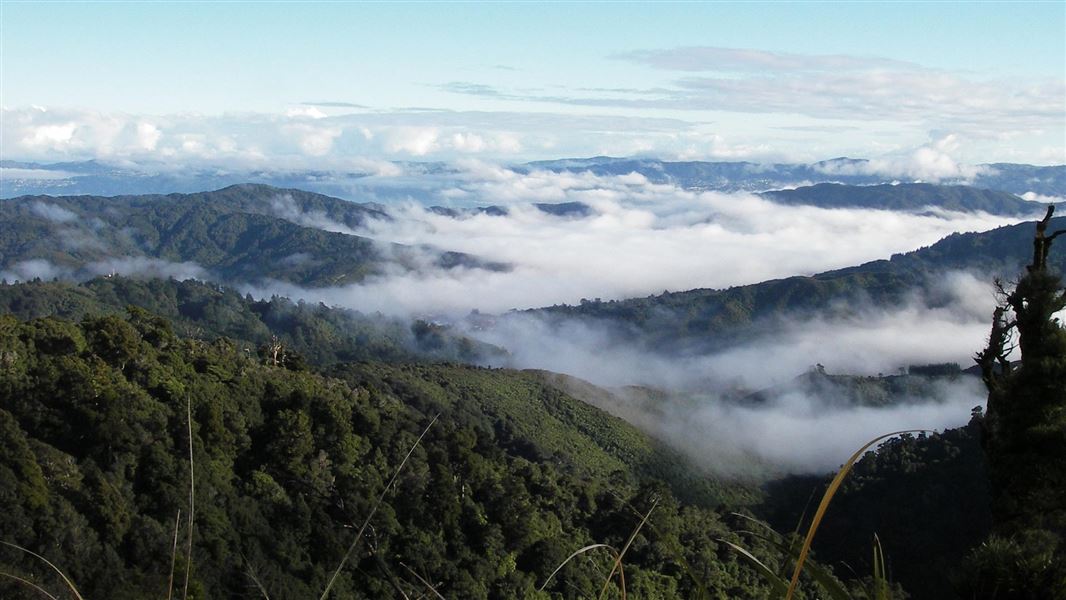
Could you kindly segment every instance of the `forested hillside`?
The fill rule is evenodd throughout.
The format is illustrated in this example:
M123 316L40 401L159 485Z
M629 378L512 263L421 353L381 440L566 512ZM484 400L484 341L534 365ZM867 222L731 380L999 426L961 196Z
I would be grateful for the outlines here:
M338 564L359 525L424 426L440 415L413 455L335 587L336 597L376 598L424 590L413 571L451 598L538 597L536 590L571 551L598 541L621 547L645 511L656 510L625 558L629 593L648 598L690 597L704 584L713 597L761 597L764 585L716 537L736 540L723 513L704 507L743 505L756 497L742 487L676 478L682 461L626 424L520 373L461 367L347 365L325 376L268 364L224 339L212 343L178 337L166 321L136 309L126 319L114 316L87 319L80 324L52 318L23 322L9 316L0 318L4 368L0 375L2 539L45 554L65 571L88 598L141 598L166 594L175 517L187 514L190 471L186 410L191 406L196 498L192 556L192 598L255 597L253 575L276 597L312 597ZM603 575L585 561L564 568L546 588L553 597L579 597L598 589ZM56 591L59 584L40 563L7 547L2 563ZM36 597L25 588L5 580L5 598ZM178 574L183 573L185 554L179 551ZM178 536L184 541L188 526L183 519ZM670 486L688 500L680 504Z
M824 313L828 307L855 305L894 306L917 289L925 288L951 270L974 271L989 281L994 277L1012 278L1023 269L1031 254L1032 223L1024 223L981 233L954 234L926 248L853 267L807 276L799 276L724 289L698 289L617 301L586 300L576 306L560 305L526 312L547 318L570 317L593 318L619 325L618 332L650 347L705 350L709 340L717 347L759 332L768 333L778 326L773 317ZM1049 256L1049 265L1057 270L1066 267L1066 253ZM1051 228L1066 227L1066 216L1051 220Z
M290 300L279 296L258 300L241 295L232 289L193 280L179 281L171 279L133 279L122 277L103 277L80 283L33 281L20 284L0 284L0 314L9 313L25 320L48 316L79 320L87 316L125 314L127 306L133 305L169 319L175 330L185 336L210 341L223 336L254 352L277 339L285 345L285 359L325 366L335 362L376 360L381 361L445 360L473 362L499 356L504 350L456 334L450 328L422 320L407 320Z
M829 514L814 541L814 548L828 564L846 563L859 574L871 572L870 547L875 533L882 544L892 579L899 582L915 600L938 600L954 598L964 576L959 567L971 548L980 543L991 530L991 504L986 463L980 444L980 415L967 426L931 435L907 436L891 440L861 459L832 503ZM790 476L766 485L766 498L759 511L778 531L792 531L816 505L829 479L812 476Z
M356 282L387 269L416 270L425 264L446 268L461 266L502 270L507 266L444 250L376 242L351 232L368 218L387 218L378 206L354 203L297 190L285 190L259 185L238 185L208 193L103 197L91 196L27 196L0 202L0 269L22 279L61 277L83 279L116 271L164 276L201 277L240 282L274 279L307 286L337 285Z
M762 196L776 203L792 205L807 205L825 208L869 208L885 210L919 210L929 208L953 211L979 211L1001 215L1035 216L1043 212L1044 207L1040 204L1026 201L1010 193L967 186L953 186L919 183L884 184L865 186L852 186L835 183L822 183L816 185L766 192Z

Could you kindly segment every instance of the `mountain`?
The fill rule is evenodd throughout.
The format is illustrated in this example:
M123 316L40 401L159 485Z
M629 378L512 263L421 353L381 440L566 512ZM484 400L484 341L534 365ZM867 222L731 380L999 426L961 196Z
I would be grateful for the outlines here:
M197 167L178 168L163 164L126 165L92 161L45 164L28 162L0 161L0 198L31 194L90 194L101 195L193 192L250 182L285 188L298 188L349 199L373 199L384 202L414 199L430 206L448 197L440 193L453 187L465 177L458 167L441 163L397 162L378 169L268 171L252 169ZM530 162L508 166L517 173L540 171L576 173L588 172L605 177L639 173L654 183L667 183L694 190L741 191L763 191L800 185L832 182L853 185L871 185L918 180L895 174L884 174L877 163L862 159L839 158L808 164L735 162L667 161L650 158L616 158L602 156ZM1020 195L1029 193L1066 198L1066 165L1046 166L998 163L976 166L972 176L940 179L945 184L963 184Z
M595 210L590 206L582 202L561 202L557 203L533 203L533 207L547 214L559 217L582 218L595 214ZM456 218L479 215L502 216L509 214L509 207L495 205L470 208L455 208L439 206L432 206L428 210L436 214Z
M724 289L698 289L625 300L585 301L578 305L560 305L521 312L558 321L563 327L567 318L591 318L614 327L625 343L639 344L658 350L703 352L711 348L720 348L761 333L772 334L778 325L773 319L786 315L825 314L827 307L857 305L891 306L899 304L916 289L923 288L949 270L972 270L991 282L993 277L1012 277L1031 261L1033 223L1027 222L978 233L956 233L926 248L853 267L807 276L799 276ZM1052 252L1049 261L1050 267L1066 271L1066 252ZM1066 228L1066 217L1057 217L1048 225L1051 231Z
M0 202L0 272L13 279L64 277L83 278L114 272L145 272L155 276L202 277L244 282L272 279L305 286L338 285L355 282L387 270L417 270L423 263L445 268L459 267L505 269L505 265L483 261L468 255L431 248L382 243L352 233L369 219L389 219L377 204L358 204L313 193L248 184L203 193L104 197L90 196L25 196Z
M809 164L681 161L674 162L647 158L592 157L585 159L567 159L533 162L515 168L525 173L537 169L559 172L589 172L601 176L624 175L637 172L655 183L668 183L689 189L728 191L761 191L794 186L798 184L835 183L862 186L893 183L907 178L879 173L876 164L864 159L838 158ZM968 178L947 178L940 181L946 184L963 184L1020 195L1030 192L1048 196L1066 197L1066 165L1044 166L998 163L977 166L975 175Z
M255 300L232 289L200 281L150 278L101 277L78 283L38 281L0 285L0 314L10 314L24 321L51 316L78 321L93 316L126 314L128 306L136 306L167 319L175 330L190 338L210 341L223 336L252 353L263 353L275 341L284 345L283 361L307 363L322 367L338 362L359 361L407 362L426 361L480 362L500 355L505 351L456 334L449 327L420 320L408 320L295 301L283 297Z
M952 186L921 183L905 184L884 184L865 186L853 186L829 183L792 189L766 192L759 195L778 204L816 206L822 208L865 208L887 210L906 210L911 211L933 208L962 212L984 212L997 215L1022 216L1042 216L1046 206L1024 200L1012 194L966 186Z
M867 407L883 407L911 403L918 399L925 401L944 401L945 389L942 384L956 381L961 377L972 378L976 383L977 375L962 370L958 364L948 363L935 365L913 365L901 373L875 376L861 376L828 373L821 367L816 367L788 382L750 394L737 400L739 404L751 407L777 402L792 394L800 394L806 397L817 398L826 406Z
M991 498L985 457L981 445L981 425L979 417L966 426L932 434L908 435L890 440L860 460L835 497L812 547L828 564L846 563L857 573L871 572L870 547L876 533L893 580L902 584L915 600L937 600L959 597L954 588L960 565L970 550L981 542L992 528ZM831 477L790 476L765 485L766 498L756 511L779 531L791 531L812 510Z
M764 597L769 588L722 540L768 556L772 550L753 536L733 532L738 524L716 506L742 507L758 497L757 490L690 474L687 482L672 481L685 460L630 426L523 373L443 365L346 364L323 373L272 364L223 339L211 343L177 336L167 320L137 309L124 316L93 317L79 323L53 318L24 321L0 315L0 500L0 538L43 554L66 573L85 597L127 600L164 595L175 555L179 583L189 563L191 598L240 598L265 592L275 597L307 598L320 594L343 557L351 556L334 583L333 596L357 599L421 594L428 580L437 592L455 598L576 598L599 592L610 553L591 553L551 576L571 552L595 542L621 548L647 512L649 516L625 561L626 588L642 597ZM57 592L65 585L33 558L6 545L0 550L5 570ZM32 599L37 592L5 576L0 593L13 600ZM672 492L677 482L692 493L683 499ZM172 556L174 536L182 542Z

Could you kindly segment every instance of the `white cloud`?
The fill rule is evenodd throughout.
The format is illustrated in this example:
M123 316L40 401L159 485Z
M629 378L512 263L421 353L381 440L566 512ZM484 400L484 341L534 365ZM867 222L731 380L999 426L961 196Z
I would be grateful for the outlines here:
M667 418L652 430L710 470L726 474L775 476L783 472L821 474L836 470L855 450L878 436L892 431L913 430L942 430L967 424L973 407L984 405L986 395L977 377L952 384L942 383L938 398L910 398L890 407L842 406L800 393L787 394L769 405L758 407L746 407L714 400L706 401L699 407L677 413L667 412Z
M28 281L38 277L43 280L60 279L86 279L97 276L120 275L132 277L188 279L209 280L209 273L194 262L174 262L148 257L114 257L92 262L78 269L63 265L57 265L45 259L33 259L19 262L0 272L0 279L5 279L9 282Z
M162 136L162 132L154 124L146 122L137 123L137 146L141 149L148 151L154 150Z
M38 278L45 280L50 280L56 278L63 278L69 276L71 270L55 265L46 259L32 259L19 262L9 266L7 270L0 270L0 278L10 283L24 281L28 281Z
M77 214L65 208L56 205L38 201L31 204L31 211L35 214L47 220L57 223L68 223L76 220L79 218Z
M283 126L282 130L295 138L300 149L304 154L315 157L326 156L332 151L334 140L342 134L342 129L335 127L323 127L302 123L295 123Z
M343 233L350 235L356 235L355 231L343 224L330 219L323 211L302 211L290 194L283 194L270 199L271 209L276 216L297 224L327 231Z
M1027 145L1028 161L1045 152L1038 147L1048 139L1053 156L1062 157L1066 120L1062 99L1066 93L1066 79L981 78L970 72L935 69L914 63L878 57L843 55L810 55L739 48L685 47L670 49L632 51L613 57L681 75L669 85L627 88L565 88L550 94L511 90L474 82L452 82L440 86L444 91L506 102L539 103L625 110L635 114L654 111L694 111L726 116L726 129L746 130L749 122L777 117L777 127L787 127L806 117L827 121L820 124L858 126L861 134L806 130L809 136L831 143L832 138L854 139L871 136L875 129L912 130L953 129L974 136L995 137L1020 134L1029 139L1014 141ZM763 131L755 145L778 142L769 132ZM736 113L766 115L762 117L739 117ZM998 156L1013 149L1000 147Z
M77 175L70 172L59 170L4 167L0 167L0 180L33 180L44 181L68 179Z
M1037 126L1000 120L988 126L967 122L941 122L933 108L915 110L931 118L905 124L882 120L873 112L854 115L855 130L785 131L779 128L798 119L826 125L826 119L799 118L791 108L797 100L784 93L781 116L730 118L721 110L742 110L716 100L705 108L715 112L714 123L652 117L508 112L389 111L311 115L312 106L288 114L232 113L220 115L179 114L148 116L64 108L5 108L2 135L6 159L60 161L97 158L226 168L337 169L354 159L406 159L453 160L467 155L490 160L521 160L594 155L650 155L687 160L807 161L833 155L880 152L872 143L887 136L889 149L915 144L931 130L950 130L969 137L958 152L972 162L977 158L1040 161L1063 151L1054 133L1064 129L1059 116ZM687 102L680 98L661 98L650 104L635 101L635 112ZM826 93L823 102L863 103L855 100L832 99L838 92ZM1005 142L997 138L1009 131L1013 137ZM882 101L892 106L903 100L890 98ZM891 134L870 133L874 126Z
M439 147L439 141L440 133L437 127L396 127L388 131L385 137L385 151L392 153L403 153L415 156L425 156Z
M958 134L949 133L915 149L865 161L830 160L817 164L816 169L828 175L875 175L927 182L954 181L968 182L980 175L992 174L993 169L987 166L962 164L951 155L959 150L960 143Z
M494 312L510 309L576 302L583 298L624 298L674 290L708 287L719 288L848 266L928 245L956 231L984 230L1016 220L982 214L925 211L914 213L852 209L829 210L806 206L780 206L754 195L688 191L669 185L651 183L638 174L602 178L588 173L533 171L525 174L482 161L464 161L451 195L467 205L488 204L505 205L509 211L507 215L474 214L453 218L415 205L393 206L390 221L371 220L356 233L383 241L414 245L427 244L513 265L508 273L474 269L428 270L390 274L344 288L289 292L306 297L369 311L463 314L473 308ZM581 202L592 210L583 218L550 215L531 205L537 203Z
M1045 195L1030 191L1023 193L1020 197L1025 200L1045 204L1057 204L1066 202L1066 197Z
M53 149L62 149L72 142L77 127L76 123L66 122L68 123L44 125L29 128L22 140L23 144L31 148L48 150Z
M329 115L316 106L308 105L302 105L300 106L292 107L286 110L285 115L288 117L305 117L313 119L318 119L325 118Z
M554 321L542 316L523 313L504 316L490 329L472 329L466 333L509 349L506 366L541 369L573 375L616 391L613 397L591 396L587 400L631 422L677 447L711 470L729 474L797 472L819 473L837 467L856 448L884 432L907 429L942 429L966 424L973 406L984 405L985 393L977 377L935 386L931 395L902 398L892 407L855 406L825 390L815 396L794 384L794 379L821 362L828 372L861 375L892 374L912 364L956 362L964 368L972 364L972 355L984 345L995 300L990 282L966 273L950 273L897 307L877 307L861 303L843 304L813 313L779 315L753 329L756 333L738 343L701 354L682 353L666 346L654 352L618 333L626 324L577 319ZM766 403L738 403L726 398L739 392L772 388L780 390ZM648 386L666 393L650 403L638 392Z
M617 54L613 58L639 63L658 69L701 72L707 71L748 72L843 71L894 69L921 70L922 66L912 63L883 58L846 55L815 55L767 51L752 49L700 46L654 50L641 50Z

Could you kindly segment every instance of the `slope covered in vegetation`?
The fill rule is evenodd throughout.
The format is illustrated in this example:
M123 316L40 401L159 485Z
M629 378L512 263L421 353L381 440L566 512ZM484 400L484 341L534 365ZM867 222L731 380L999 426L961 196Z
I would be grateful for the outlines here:
M834 183L821 183L816 185L766 192L761 195L774 202L789 205L808 205L826 208L867 208L885 210L917 210L932 208L953 211L978 211L1001 215L1035 216L1043 210L1041 205L1026 201L1010 193L967 186L952 186L921 183L887 184L864 186L853 186Z
M232 289L193 280L179 281L171 279L134 279L122 277L105 277L80 283L35 281L17 284L0 284L0 313L8 313L24 320L52 316L78 321L89 315L125 314L127 305L135 305L170 320L175 330L183 336L207 340L226 337L254 352L275 338L286 346L286 358L323 366L336 362L375 360L393 362L405 360L446 360L468 362L497 355L503 350L457 335L448 328L421 320L406 320L291 300L277 296L261 300L241 295Z
M0 271L8 270L26 280L28 272L82 279L114 271L155 273L163 276L211 274L213 278L226 281L253 281L266 278L307 286L337 285L356 282L387 269L416 269L426 263L445 268L460 266L503 270L506 265L481 261L469 255L430 248L381 243L353 234L353 230L370 218L388 218L377 205L358 204L307 192L245 184L203 193L104 197L94 196L26 196L0 202Z
M618 325L617 330L632 341L657 349L665 348L706 350L708 342L719 348L732 341L745 339L760 331L772 332L780 325L772 319L825 313L827 307L855 305L897 306L916 290L925 288L951 270L979 271L983 279L1014 277L1028 262L1033 223L1023 223L986 232L954 234L926 248L853 267L807 276L799 276L724 289L698 289L616 301L585 300L578 305L559 305L526 312L549 318L563 319L572 317L591 318ZM1066 269L1065 254L1049 256L1051 268ZM1052 220L1052 227L1066 227L1066 216Z
M192 448L196 475L192 581L193 598L257 597L253 575L276 597L311 597L321 591L371 507L425 425L440 415L401 473L395 486L334 588L337 598L376 598L424 590L412 571L454 599L539 597L536 590L569 553L595 541L621 547L646 511L656 508L625 558L628 591L645 598L693 597L699 580L715 598L761 597L765 587L716 537L738 540L720 512L704 507L750 502L755 496L743 487L676 478L679 458L623 423L521 373L449 366L347 365L327 376L268 364L224 339L212 343L175 336L168 322L136 308L127 317L92 317L79 324L52 318L26 321L0 316L0 441L0 538L46 555L66 572L88 598L142 598L166 593L177 512L187 515L190 472L186 409L191 410ZM546 587L552 597L575 597L597 591L604 575L584 561L565 567ZM5 572L17 572L55 590L57 583L38 562L8 547L0 555ZM29 589L4 581L5 598L33 597ZM184 541L188 526L183 516L177 536ZM178 549L179 580L187 554Z

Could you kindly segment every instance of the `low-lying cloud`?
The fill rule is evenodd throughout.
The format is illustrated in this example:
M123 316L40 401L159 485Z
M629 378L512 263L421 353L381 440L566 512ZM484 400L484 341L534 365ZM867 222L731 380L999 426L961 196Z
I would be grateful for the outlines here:
M919 213L777 205L753 195L688 191L650 181L637 174L606 178L585 173L517 172L481 163L468 163L451 195L468 207L492 203L501 210L443 213L412 204L392 208L389 221L369 221L360 233L382 241L433 245L513 264L509 272L469 268L394 271L351 286L311 290L280 284L256 287L255 294L279 293L384 314L431 316L453 322L467 335L504 348L510 353L498 366L541 369L571 375L617 391L614 397L588 399L676 446L710 470L726 475L767 476L788 472L822 472L840 464L856 448L876 436L895 429L941 429L964 424L985 396L973 377L943 383L931 395L898 399L892 406L859 406L795 389L759 406L735 402L736 395L787 384L819 363L829 372L863 375L894 374L909 365L955 362L965 367L984 343L995 298L990 281L962 272L942 276L897 305L885 306L846 297L814 313L778 315L753 327L743 344L698 344L704 351L650 344L629 323L549 317L541 313L510 313L494 318L462 319L470 309L493 312L577 301L584 297L623 298L671 290L738 285L850 265L927 245L954 231L986 229L1012 221L990 215L924 210ZM533 205L537 202L581 202L590 210L553 215ZM655 402L627 396L626 385L665 391Z
M970 182L979 176L994 174L993 168L986 165L969 165L960 163L953 158L953 154L959 149L959 137L954 134L947 134L915 149L865 161L834 160L821 162L815 168L828 175L850 176L859 175L878 175L906 180L931 182L950 181Z
M796 378L817 368L833 373L862 376L895 375L911 365L956 363L964 368L972 364L972 355L984 346L995 298L991 284L974 275L959 272L946 275L899 306L855 305L824 312L777 316L751 330L762 333L702 354L679 353L668 346L651 349L632 336L625 325L577 319L558 321L537 313L504 316L492 329L471 329L468 334L511 350L505 366L542 369L572 375L615 391L610 395L583 393L580 385L569 391L673 444L707 469L721 474L769 476L785 473L821 473L836 467L865 442L889 431L912 429L940 430L965 424L975 406L984 406L985 394L978 378L967 376L937 382L922 395L895 398L891 405L857 405L827 385L816 393L797 384ZM779 390L763 402L736 401L737 396L770 388ZM643 390L660 390L650 395Z
M287 293L368 311L461 315L473 309L490 312L578 302L583 298L616 299L697 288L720 288L850 266L931 244L953 232L987 230L1016 220L979 213L959 213L931 210L918 213L855 209L823 209L807 206L782 206L751 194L702 192L652 183L640 174L605 177L585 173L519 172L473 161L448 194L463 206L502 205L503 211L442 214L413 203L390 207L390 220L371 220L354 232L381 241L453 250L513 266L506 273L469 268L425 269L375 276L348 287L312 290L286 289ZM588 216L551 214L533 205L537 203L575 202L588 206ZM312 225L314 216L293 217Z
M192 279L205 281L211 278L207 270L193 262L175 262L144 256L109 257L77 267L57 264L45 259L32 259L18 262L0 271L0 278L12 283L30 281L35 279L48 280L56 279L65 280L83 280L95 277L119 275L129 277L185 280Z
M978 377L965 377L953 382L943 381L935 398L904 398L897 404L888 407L842 406L827 398L810 396L800 393L787 394L769 404L755 407L709 399L702 403L667 413L663 419L653 422L650 431L687 453L696 463L713 472L741 476L772 476L784 473L807 473L820 474L836 470L854 451L879 435L902 430L942 430L963 425L970 419L972 408L984 405L986 395Z
M624 324L577 318L557 319L542 313L517 313L502 316L491 330L469 330L470 335L511 350L508 366L541 369L570 374L604 386L638 385L669 389L756 390L785 383L819 363L832 372L868 375L891 374L908 365L954 362L967 366L972 355L984 346L995 301L992 284L968 273L954 272L930 283L927 289L913 291L908 301L898 306L880 306L841 299L840 304L815 313L777 315L750 328L754 334L741 344L723 342L717 350L693 354L680 347L649 348ZM714 339L709 339L702 347L713 346Z

